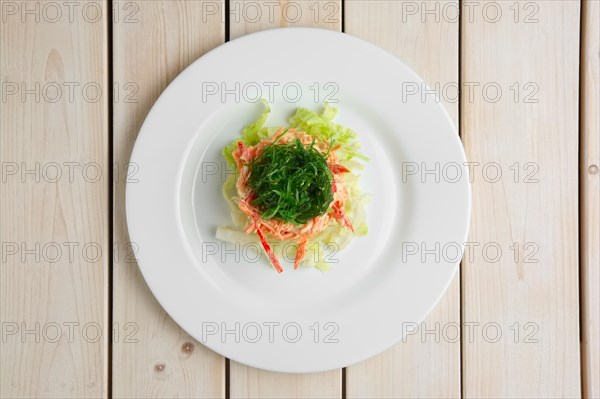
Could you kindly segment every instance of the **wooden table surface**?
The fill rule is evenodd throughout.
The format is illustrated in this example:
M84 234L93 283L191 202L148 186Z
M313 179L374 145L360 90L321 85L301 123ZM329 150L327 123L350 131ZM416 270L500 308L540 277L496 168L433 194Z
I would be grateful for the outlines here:
M599 149L600 5L596 0L507 1L293 0L218 0L18 1L0 0L0 46L1 262L0 289L2 333L0 397L108 397L425 397L600 397ZM147 287L135 262L136 245L128 239L124 205L125 183L136 176L128 161L140 125L160 93L191 62L224 42L259 30L285 26L311 26L346 32L388 50L416 71L438 94L458 127L472 170L473 208L469 242L459 273L435 309L405 340L378 356L339 371L300 375L267 372L230 361L207 349L179 328L166 314Z

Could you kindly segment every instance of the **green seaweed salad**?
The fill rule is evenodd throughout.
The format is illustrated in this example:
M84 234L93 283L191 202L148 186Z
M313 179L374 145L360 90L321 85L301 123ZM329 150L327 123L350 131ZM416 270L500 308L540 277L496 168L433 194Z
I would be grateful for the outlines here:
M356 236L362 236L368 233L365 207L370 197L362 192L359 182L359 173L368 159L360 151L360 144L354 131L334 122L339 110L327 104L318 112L299 107L290 118L288 126L266 126L271 110L269 104L263 100L265 110L259 119L242 130L241 137L223 149L223 155L229 166L235 170L236 174L229 174L223 185L223 197L229 205L233 226L218 226L216 237L228 242L248 245L260 252L261 234L248 234L248 230L252 230L252 220L240 208L240 197L238 181L240 177L240 166L250 169L246 185L252 190L252 199L246 201L259 210L262 218L275 220L295 226L302 226L333 210L335 185L332 165L327 162L329 152L335 148L338 165L333 166L344 169L343 180L347 196L342 211L354 225L353 232L339 223L331 223L311 238L304 249L307 253L301 265L308 267L313 266L321 270L329 270L331 264L339 261L337 255ZM288 245L285 240L269 240L263 243L263 248L273 256L293 262L297 247ZM241 149L256 148L263 146L261 154L245 164L236 161L234 154L241 154ZM288 131L302 132L310 136L311 140L303 143L298 139L281 139Z

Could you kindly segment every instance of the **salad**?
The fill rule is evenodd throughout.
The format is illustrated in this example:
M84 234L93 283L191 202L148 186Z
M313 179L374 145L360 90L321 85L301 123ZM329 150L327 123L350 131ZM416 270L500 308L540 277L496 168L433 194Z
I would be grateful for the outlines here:
M224 148L223 154L230 167L234 168L236 173L229 175L223 186L223 195L230 207L234 226L217 228L217 238L234 243L258 242L263 248L275 270L280 273L284 270L279 260L288 255L292 243L294 270L301 264L329 270L328 252L342 250L354 237L368 234L364 207L369 198L361 192L357 171L361 170L368 159L359 152L360 147L356 133L349 129L333 122L339 110L326 104L321 112L314 112L304 108L298 108L286 127L264 127L271 110L267 101L262 101L266 108L262 115L256 122L245 127L240 138ZM308 250L313 254L306 257Z

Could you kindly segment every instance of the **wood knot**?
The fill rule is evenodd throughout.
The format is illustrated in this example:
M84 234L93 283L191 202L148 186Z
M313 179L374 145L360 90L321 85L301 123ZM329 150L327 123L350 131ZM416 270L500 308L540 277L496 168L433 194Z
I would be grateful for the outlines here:
M154 370L156 372L163 372L165 368L166 367L164 363L157 363L156 365L155 363Z
M593 164L589 166L588 171L591 175L597 175L599 171L599 167L597 165Z
M194 350L194 344L190 342L187 342L183 344L181 348L182 352L186 353L187 354L191 354Z

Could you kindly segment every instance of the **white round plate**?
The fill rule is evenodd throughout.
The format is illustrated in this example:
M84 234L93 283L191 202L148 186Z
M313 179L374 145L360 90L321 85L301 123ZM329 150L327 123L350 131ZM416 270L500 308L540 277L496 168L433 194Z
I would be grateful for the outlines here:
M422 320L441 297L457 270L468 228L470 208L470 194L465 157L459 137L449 117L434 95L423 95L426 88L421 79L395 57L365 41L343 34L319 29L286 28L248 35L216 48L192 64L169 85L150 112L137 139L131 159L136 168L135 182L127 183L126 209L130 238L138 247L137 260L147 283L162 306L184 330L211 349L231 359L254 367L283 372L315 372L343 367L371 357L398 342ZM223 147L238 137L244 125L255 121L262 112L261 96L271 103L272 113L266 125L283 125L298 106L320 111L325 100L341 110L336 121L357 131L365 154L370 157L361 178L364 190L373 196L367 208L369 235L354 240L345 250L330 254L332 270L325 273L310 267L295 270L288 264L281 275L244 245L227 244L215 238L216 226L232 224L228 208L221 194L221 185L227 173L221 153Z

